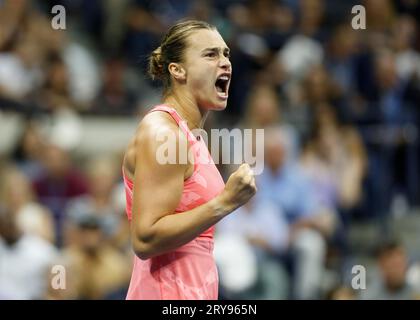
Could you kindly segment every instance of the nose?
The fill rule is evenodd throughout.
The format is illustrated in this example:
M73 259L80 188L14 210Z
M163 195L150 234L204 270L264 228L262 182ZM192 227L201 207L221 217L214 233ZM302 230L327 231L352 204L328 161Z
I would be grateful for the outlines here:
M220 61L220 67L226 70L230 71L232 67L231 63L228 57L223 56Z

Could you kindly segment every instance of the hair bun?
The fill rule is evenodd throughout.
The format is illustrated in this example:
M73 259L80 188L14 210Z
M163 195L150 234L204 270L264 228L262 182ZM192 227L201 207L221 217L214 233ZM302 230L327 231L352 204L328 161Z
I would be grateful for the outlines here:
M162 50L160 46L158 48L153 51L150 57L149 62L149 73L153 80L154 79L161 79L163 74L163 67Z

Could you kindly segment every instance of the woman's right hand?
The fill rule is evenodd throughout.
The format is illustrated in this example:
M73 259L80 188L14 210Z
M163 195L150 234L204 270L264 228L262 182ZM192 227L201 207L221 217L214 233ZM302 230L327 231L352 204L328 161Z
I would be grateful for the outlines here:
M228 207L235 209L241 206L250 200L255 194L257 190L255 183L255 179L254 174L252 170L249 165L245 163L240 166L229 178L221 195L224 202Z

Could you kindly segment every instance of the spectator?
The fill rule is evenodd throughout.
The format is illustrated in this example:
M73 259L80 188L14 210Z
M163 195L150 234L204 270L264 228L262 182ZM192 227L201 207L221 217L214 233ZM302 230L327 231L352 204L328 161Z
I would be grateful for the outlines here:
M44 136L41 132L41 128L35 120L28 119L24 125L23 131L20 138L18 140L15 148L11 155L13 160L16 164L28 178L32 181L36 180L41 173L42 169L41 157L44 145Z
M31 183L25 175L16 168L11 165L4 167L1 175L0 196L0 203L7 205L10 211L14 214L18 228L26 234L39 237L53 244L55 240L55 233L52 214L49 209L38 203Z
M17 226L16 215L6 208L2 206L0 208L0 295L1 299L46 299L49 285L49 275L51 268L58 260L59 256L57 251L52 244L35 235L31 235L24 232Z
M24 37L16 45L16 46L12 52L0 53L0 95L20 101L24 101L40 84L42 75L40 68L41 57L42 53L35 40Z
M366 299L395 300L408 300L416 298L419 294L407 281L407 277L408 259L406 251L403 245L398 240L388 240L380 245L377 251L377 261L380 272L380 277L367 286L366 292L362 292L361 299L366 300Z
M56 244L61 247L62 237L62 225L64 217L64 209L70 199L87 193L87 185L85 177L76 169L71 160L70 156L66 151L55 145L50 144L46 146L43 158L43 163L45 170L41 176L34 182L34 187L40 202L49 208L52 212L54 217L56 236Z
M274 202L279 207L279 215L282 211L289 226L290 242L290 250L294 256L295 271L293 282L293 297L301 299L319 298L320 283L323 272L326 254L326 237L330 236L334 229L334 217L321 206L314 194L314 188L300 167L287 162L287 152L281 131L277 129L266 132L266 151L265 155L266 165L263 174L257 177L257 181L260 191L258 196Z
M331 37L328 43L328 57L326 60L326 66L332 77L338 84L341 90L347 97L351 97L354 93L356 89L354 86L355 84L355 70L356 54L358 53L360 44L360 37L357 31L353 30L348 23L343 23L335 28Z
M49 112L54 112L60 109L75 109L75 104L70 96L70 92L69 75L68 70L64 62L59 56L51 58L48 64L49 64L44 85L39 97L39 104Z
M340 123L335 112L331 106L324 105L319 107L315 122L315 128L303 150L302 159L302 163L307 173L319 187L316 191L325 193L321 196L323 204L330 208L344 209L348 211L355 208L360 204L362 195L362 185L366 170L366 155L363 143L360 137L354 127Z
M121 213L117 211L117 206L114 201L113 193L116 185L117 175L119 170L112 158L98 157L99 158L90 160L86 170L88 193L82 195L70 200L66 207L66 225L68 227L78 221L84 216L94 215L102 221L103 226L104 238L109 241L117 235L121 220Z
M396 51L396 67L398 75L401 79L411 79L414 77L420 77L420 55L418 51L414 50L414 42L418 32L416 28L415 20L409 16L401 16L396 21L392 30L391 46Z
M277 207L267 202L259 202L252 200L225 219L217 226L217 236L230 235L236 235L246 240L254 253L257 264L257 276L254 283L246 290L242 292L230 292L227 288L225 294L234 299L288 299L288 280L287 273L283 265L279 262L279 258L288 246L288 225L283 215L279 214ZM236 267L240 269L240 261Z
M126 80L126 71L127 71L125 62L120 58L111 58L105 62L103 76L103 85L96 98L90 111L96 114L104 114L111 115L113 114L128 115L134 114L137 110L139 99L136 93L127 86Z
M88 215L77 217L74 242L65 248L63 253L66 266L69 270L69 280L71 286L68 291L69 296L64 296L65 299L124 299L130 276L130 261L115 249L104 241L104 236L102 223L100 218L94 215Z

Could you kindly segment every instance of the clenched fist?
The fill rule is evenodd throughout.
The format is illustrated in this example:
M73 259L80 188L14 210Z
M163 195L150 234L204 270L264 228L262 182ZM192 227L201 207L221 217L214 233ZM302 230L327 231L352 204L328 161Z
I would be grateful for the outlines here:
M257 190L255 183L254 173L248 164L242 164L229 178L227 182L224 190L222 194L227 204L235 209L241 206L247 202L253 196L254 196Z

